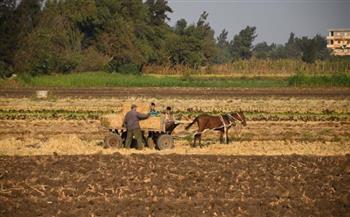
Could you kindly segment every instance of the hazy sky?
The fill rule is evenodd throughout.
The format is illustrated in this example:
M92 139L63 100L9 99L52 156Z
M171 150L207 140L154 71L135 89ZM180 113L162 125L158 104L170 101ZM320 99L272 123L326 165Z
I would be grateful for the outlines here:
M169 24L174 25L178 19L184 18L190 23L196 22L203 11L207 11L209 14L208 20L215 31L216 35L220 33L223 28L228 29L230 39L242 29L249 25L257 27L258 36L255 42L267 41L269 43L273 42L280 43L287 42L290 32L294 32L298 36L312 36L318 33L326 36L329 28L350 28L350 0L167 0L174 12L170 16L171 20Z

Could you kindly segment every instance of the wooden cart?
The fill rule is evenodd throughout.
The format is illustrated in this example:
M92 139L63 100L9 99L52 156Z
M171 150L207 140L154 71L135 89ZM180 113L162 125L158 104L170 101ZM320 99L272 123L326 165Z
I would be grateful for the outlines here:
M155 148L160 150L169 149L174 147L174 141L173 137L170 132L166 132L164 119L164 115L160 114L159 116L155 117L151 117L147 119L140 122L144 142L148 148ZM124 107L121 113L110 115L104 118L109 122L109 131L104 139L104 144L106 148L111 147L120 148L124 148L127 133L125 128L123 126L123 120L126 113L130 110L129 107ZM149 112L144 109L149 107L140 105L141 109L138 108L138 111L144 113ZM136 140L134 138L133 141L132 146L136 144Z

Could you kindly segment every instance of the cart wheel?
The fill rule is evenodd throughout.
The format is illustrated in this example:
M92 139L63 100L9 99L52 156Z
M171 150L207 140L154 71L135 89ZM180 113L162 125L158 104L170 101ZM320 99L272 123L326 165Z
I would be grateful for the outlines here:
M111 134L107 135L104 139L104 147L107 148L113 147L114 148L122 148L123 146L123 141L120 135L116 134Z
M163 134L159 136L157 140L157 146L159 150L169 149L174 147L174 140L172 136L167 134Z
M153 149L155 148L155 144L153 138L149 137L147 140L147 144L148 148Z

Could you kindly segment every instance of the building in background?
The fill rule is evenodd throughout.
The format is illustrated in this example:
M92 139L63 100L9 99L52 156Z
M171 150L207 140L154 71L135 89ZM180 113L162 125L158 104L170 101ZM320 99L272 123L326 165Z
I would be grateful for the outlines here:
M327 43L328 41L327 47L331 49L333 54L333 55L340 56L350 56L350 29L331 29L329 30L329 34L327 37Z

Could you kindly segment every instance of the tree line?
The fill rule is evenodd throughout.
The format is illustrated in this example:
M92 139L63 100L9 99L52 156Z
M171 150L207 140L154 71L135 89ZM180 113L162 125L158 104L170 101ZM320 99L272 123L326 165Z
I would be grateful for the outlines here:
M173 27L168 24L169 16L173 11L166 0L68 0L23 0L18 3L16 0L3 0L0 4L0 76L7 76L13 72L20 73L40 74L63 73L104 70L119 72L127 72L140 73L144 65L165 65L169 66L184 65L196 68L213 64L229 63L236 60L253 58L268 59L281 59L286 58L301 59L306 62L311 63L329 58L329 52L325 38L319 35L312 38L305 37L297 38L292 32L287 43L283 44L268 44L264 42L252 46L257 35L255 26L248 26L242 30L231 39L228 38L228 31L224 29L216 38L213 30L208 21L209 13L203 12L195 23L189 23L184 19L179 19Z

